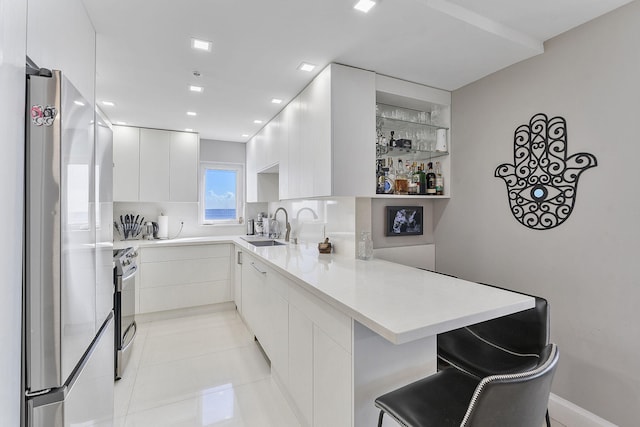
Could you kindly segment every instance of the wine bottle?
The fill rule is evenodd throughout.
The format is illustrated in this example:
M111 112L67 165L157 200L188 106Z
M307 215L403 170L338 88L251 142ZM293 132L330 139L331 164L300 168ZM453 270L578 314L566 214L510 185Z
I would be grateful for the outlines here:
M426 194L429 195L436 195L436 176L433 169L433 163L429 161L428 165L428 169L426 175Z
M422 195L426 194L426 175L424 171L426 166L422 162L418 170L419 176L419 194L423 194Z

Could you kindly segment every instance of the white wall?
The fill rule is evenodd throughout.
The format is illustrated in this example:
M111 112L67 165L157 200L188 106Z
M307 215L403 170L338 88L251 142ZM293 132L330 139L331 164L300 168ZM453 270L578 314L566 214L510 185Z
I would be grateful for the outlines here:
M96 38L93 26L80 0L68 0L64 1L48 0L28 0L27 45L27 54L39 67L62 70L65 75L88 101L93 103L95 99L95 44Z
M6 224L0 244L0 270L4 273L0 285L0 340L2 347L0 354L0 411L3 425L18 426L20 422L21 385L20 380L21 335L22 257L22 226L24 145L26 21L26 2L19 0L0 0L0 101L0 141L2 141L2 156L0 156L0 170L2 170L2 183L0 187L0 198L4 205L0 212L0 223Z
M547 297L551 304L551 338L559 345L561 356L553 387L555 394L605 419L622 426L638 425L638 403L640 399L640 272L637 267L640 237L640 202L637 171L640 158L640 135L637 127L640 114L640 2L637 1L555 38L545 44L545 53L484 78L453 93L452 124L452 185L455 195L450 201L437 201L435 209L436 266L438 270L472 280L491 283ZM588 152L597 156L598 166L585 172L580 178L575 208L570 218L558 228L536 232L518 224L509 211L505 182L493 176L497 165L513 161L513 136L515 128L539 112L566 117L569 153Z
M319 242L323 241L323 236L328 237L332 243L335 254L351 257L355 256L356 199L351 197L331 197L333 198L303 199L288 200L277 202L269 202L267 214L273 215L278 207L283 207L287 210L291 229L291 238L297 237L300 244L315 248ZM277 218L283 239L285 234L285 216L279 211ZM313 218L315 213L318 218Z

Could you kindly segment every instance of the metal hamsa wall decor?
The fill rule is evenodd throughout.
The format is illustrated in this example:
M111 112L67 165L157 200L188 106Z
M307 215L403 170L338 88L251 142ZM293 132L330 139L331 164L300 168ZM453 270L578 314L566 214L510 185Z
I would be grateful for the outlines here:
M548 118L546 114L541 113L533 116L528 123L517 127L514 134L514 164L502 164L495 169L495 176L503 179L506 184L509 203L511 211L516 220L526 227L536 230L549 230L562 224L571 214L574 206L577 192L578 180L583 171L598 165L596 157L589 153L578 153L568 156L567 124L563 117Z

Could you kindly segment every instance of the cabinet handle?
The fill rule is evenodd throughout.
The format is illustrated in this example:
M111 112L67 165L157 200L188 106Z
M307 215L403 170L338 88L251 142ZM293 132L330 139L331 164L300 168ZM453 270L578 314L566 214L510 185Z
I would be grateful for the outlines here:
M251 262L251 266L257 271L262 274L265 275L267 274L267 271L264 271L259 268L254 262Z
M242 263L242 252L238 251L237 254L237 264L241 265Z

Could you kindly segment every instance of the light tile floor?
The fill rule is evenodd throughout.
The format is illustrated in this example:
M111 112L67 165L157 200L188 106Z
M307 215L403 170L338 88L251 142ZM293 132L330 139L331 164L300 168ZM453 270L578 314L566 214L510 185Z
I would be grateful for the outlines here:
M293 427L299 425L283 396L271 379L269 366L234 309L208 314L156 321L140 324L131 360L123 379L116 382L115 391L115 427L159 427L168 426L191 427L201 426L268 427Z
M269 366L235 310L227 310L218 312L140 323L131 359L123 378L115 383L115 427L198 427L202 426L231 427L297 427L299 424L277 386L272 382ZM565 427L553 420L552 427Z

